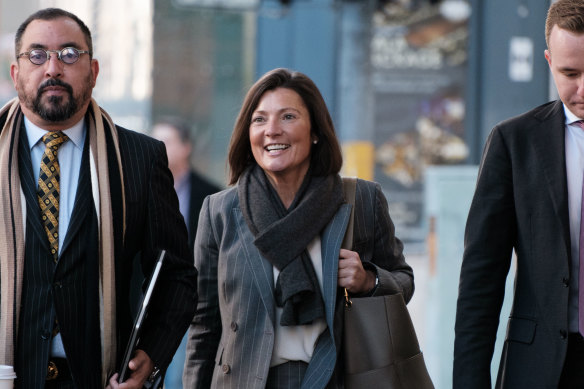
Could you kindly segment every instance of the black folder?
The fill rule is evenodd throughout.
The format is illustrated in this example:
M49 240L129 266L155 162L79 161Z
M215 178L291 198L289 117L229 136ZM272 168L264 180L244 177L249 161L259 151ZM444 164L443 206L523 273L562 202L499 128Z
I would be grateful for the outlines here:
M162 250L155 265L155 267L150 278L149 282L137 315L132 330L125 352L120 369L120 374L118 379L118 383L122 383L128 379L132 372L128 366L130 360L131 360L140 340L140 334L143 323L147 315L148 307L152 294L162 266L166 251Z

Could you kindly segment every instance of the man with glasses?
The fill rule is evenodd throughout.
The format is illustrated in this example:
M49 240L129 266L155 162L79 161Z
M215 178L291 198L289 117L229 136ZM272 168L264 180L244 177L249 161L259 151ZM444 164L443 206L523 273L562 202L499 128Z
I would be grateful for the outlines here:
M23 388L116 388L120 361L132 326L130 292L133 258L140 253L144 275L148 276L154 267L159 249L167 252L157 286L150 300L149 314L143 325L138 349L129 364L131 372L127 387L140 388L152 374L165 369L187 328L196 306L196 275L187 241L187 230L180 214L163 143L115 125L109 116L91 97L99 70L98 60L94 59L91 35L86 25L74 15L63 10L51 8L33 13L17 30L15 38L15 61L11 66L11 74L18 97L7 103L0 112L0 180L3 188L0 195L0 364L14 365L17 375L16 386Z

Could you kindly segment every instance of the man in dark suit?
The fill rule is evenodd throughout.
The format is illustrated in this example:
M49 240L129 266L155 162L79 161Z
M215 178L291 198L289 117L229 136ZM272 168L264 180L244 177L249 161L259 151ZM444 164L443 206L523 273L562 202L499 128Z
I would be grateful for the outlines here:
M189 247L193 249L200 210L206 196L219 191L221 189L193 170L191 166L191 157L193 146L191 139L191 130L185 122L176 117L166 117L157 121L153 128L151 136L165 143L168 156L169 166L174 179L174 187L179 198L180 210L186 222L189 236ZM172 389L182 387L182 379L186 350L187 336L185 335L173 359L166 372L165 379L165 387Z
M151 135L165 144L168 157L168 165L174 179L174 187L179 198L180 209L187 226L189 238L189 248L193 248L200 210L205 197L221 190L220 188L196 172L191 166L191 157L194 145L191 139L191 129L183 120L173 117L166 117L157 121L153 127Z
M163 143L113 124L110 118L91 97L100 66L94 58L91 35L86 25L74 15L63 10L50 8L33 13L19 28L15 37L16 60L11 66L11 74L18 96L0 110L0 178L3 188L0 198L0 232L3 241L0 247L0 363L15 366L18 388L89 388L118 387L117 374L133 322L130 312L130 282L134 257L140 253L145 277L151 273L159 250L165 249L167 253L137 350L129 364L131 374L126 387L140 388L151 374L166 368L192 317L197 302L196 275L187 241L187 230L180 214Z
M461 271L455 330L454 367L454 388L491 388L490 368L507 274L510 267L513 249L516 255L516 274L512 310L507 323L507 333L500 362L496 388L584 388L584 287L579 272L584 276L584 254L584 233L581 223L584 159L584 132L580 122L584 117L584 3L580 0L559 0L551 5L546 20L546 57L560 98L500 124L493 129L486 143L475 193L467 221L463 262Z

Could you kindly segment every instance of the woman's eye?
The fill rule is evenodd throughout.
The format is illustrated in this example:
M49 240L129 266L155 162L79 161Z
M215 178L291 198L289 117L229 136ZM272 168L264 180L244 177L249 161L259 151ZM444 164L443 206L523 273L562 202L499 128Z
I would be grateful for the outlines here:
M258 123L263 121L263 117L256 117L252 118L252 123Z
M284 114L284 118L285 120L289 120L294 119L294 115L292 114Z

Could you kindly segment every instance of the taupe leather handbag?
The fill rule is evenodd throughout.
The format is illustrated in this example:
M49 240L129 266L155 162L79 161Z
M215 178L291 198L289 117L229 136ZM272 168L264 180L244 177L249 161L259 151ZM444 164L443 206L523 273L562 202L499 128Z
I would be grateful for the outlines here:
M401 293L390 295L370 297L350 297L345 288L344 328L343 333L344 382L345 389L434 389L423 358L412 321ZM343 184L346 200L354 206L342 247L351 249L353 233L353 217L355 206L356 178L343 178Z

